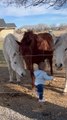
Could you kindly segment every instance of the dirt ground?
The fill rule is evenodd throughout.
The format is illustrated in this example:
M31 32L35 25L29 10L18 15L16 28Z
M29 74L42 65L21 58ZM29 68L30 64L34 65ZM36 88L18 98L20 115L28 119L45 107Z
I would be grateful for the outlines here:
M67 94L64 95L63 92L64 84L65 80L63 72L62 73L58 73L54 74L55 78L54 76L55 79L49 87L48 81L46 81L44 88L44 97L46 101L47 102L41 103L39 103L37 98L36 97L35 90L32 90L31 87L31 79L29 75L29 71L27 77L23 79L21 79L21 83L19 84L15 83L17 82L15 80L14 83L9 83L9 75L7 67L1 65L0 68L0 120L67 120Z

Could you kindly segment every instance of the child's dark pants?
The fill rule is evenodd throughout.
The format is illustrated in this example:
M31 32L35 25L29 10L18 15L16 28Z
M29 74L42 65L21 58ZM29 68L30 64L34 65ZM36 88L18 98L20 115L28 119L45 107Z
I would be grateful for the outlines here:
M36 86L39 97L40 100L44 99L43 98L43 84L40 84Z

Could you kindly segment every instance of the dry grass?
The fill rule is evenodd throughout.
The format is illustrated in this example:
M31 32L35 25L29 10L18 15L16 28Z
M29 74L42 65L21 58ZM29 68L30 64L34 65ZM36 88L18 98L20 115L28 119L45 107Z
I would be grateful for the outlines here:
M4 49L3 48L3 41L0 41L0 50Z
M58 31L53 31L53 34L56 36L58 36L67 32L66 30L56 30Z

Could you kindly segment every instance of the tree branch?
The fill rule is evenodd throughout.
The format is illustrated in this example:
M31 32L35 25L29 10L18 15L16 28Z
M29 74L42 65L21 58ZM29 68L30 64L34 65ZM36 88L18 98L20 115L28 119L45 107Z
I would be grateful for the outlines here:
M67 3L67 0L2 0L0 1L5 1L3 2L7 5L11 5L22 6L35 6L47 4L48 5L51 7L61 7L65 4Z

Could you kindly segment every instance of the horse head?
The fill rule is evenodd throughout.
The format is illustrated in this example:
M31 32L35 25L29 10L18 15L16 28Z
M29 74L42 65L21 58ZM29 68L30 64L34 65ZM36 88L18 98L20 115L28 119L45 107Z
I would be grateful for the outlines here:
M58 70L61 69L62 69L62 68L64 64L64 55L63 42L62 36L59 36L55 38L54 48L55 60L56 61L55 65Z

